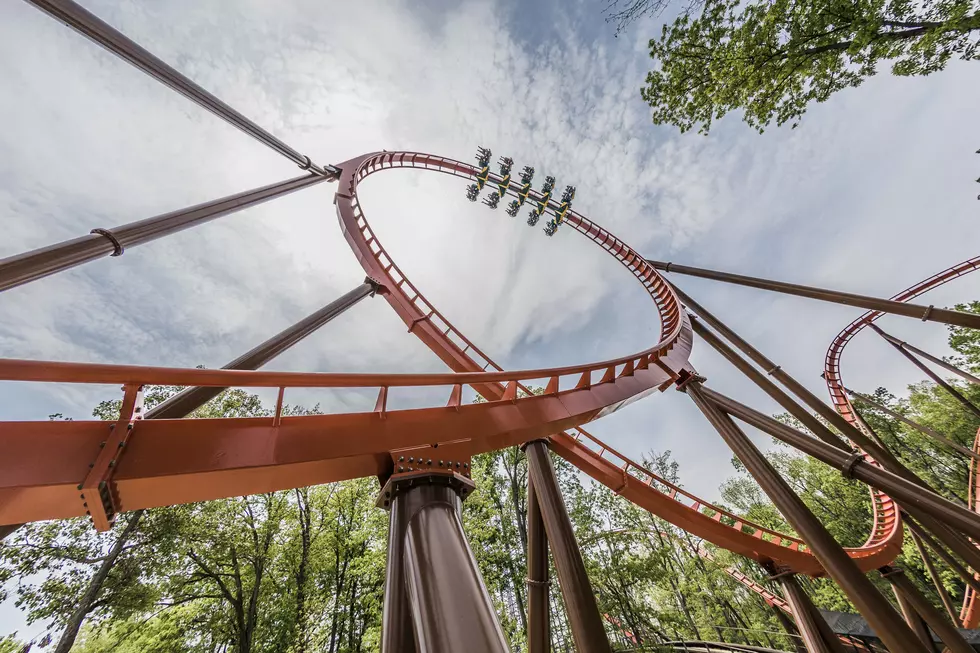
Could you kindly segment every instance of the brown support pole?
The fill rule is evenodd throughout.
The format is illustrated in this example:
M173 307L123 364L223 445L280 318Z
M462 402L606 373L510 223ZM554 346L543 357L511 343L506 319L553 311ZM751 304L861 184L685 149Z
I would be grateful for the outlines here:
M980 581L924 529L922 524L906 515L905 522L914 537L918 538L925 543L952 569L957 573L966 584L971 586L974 590L980 592ZM980 550L977 550L976 546L968 541L967 549L961 550L953 549L959 554L972 554L968 557L962 556L972 567L976 558L980 556Z
M943 616L922 594L901 569L885 566L878 571L891 583L896 592L901 593L908 601L917 613L927 622L929 626L939 637L951 653L976 653L956 627Z
M322 182L329 178L312 174L299 177L198 205L109 229L94 229L90 234L0 260L0 292L106 256L120 256L125 249L186 229Z
M389 501L389 523L386 568L383 603L381 642L381 653L416 653L416 647L412 616L405 590L404 551L403 543L407 524L407 512L409 508L404 501Z
M796 580L795 575L789 572L774 575L781 587L783 595L791 607L795 621L800 632L807 650L811 653L844 653L844 649L839 640L832 632L821 615ZM831 632L831 637L826 637L826 632Z
M699 392L709 401L724 411L788 444L793 447L835 468L847 473L848 477L857 479L888 494L897 500L908 510L908 506L914 506L915 511L933 516L945 523L962 530L968 535L980 539L980 516L964 507L955 504L919 485L869 463L862 459L859 454L851 454L841 451L719 393L706 388L700 388Z
M461 496L473 488L472 482L460 475L431 473L394 475L382 491L391 495L385 499L395 505L404 524L401 559L405 594L413 622L417 653L452 653L459 651L478 653L510 653L510 648L501 628L475 559L469 546L460 520Z
M305 170L311 170L319 174L334 174L340 171L331 166L318 167L310 163L310 159L295 150L195 83L87 10L71 0L27 0L59 22L68 26L220 118L291 160Z
M540 509L576 647L580 651L592 653L610 652L611 648L602 621L595 598L564 502L562 498L548 450L548 442L538 440L526 444L530 480L534 485L538 504Z
M870 325L883 337L892 344L926 359L948 371L959 376L963 379L971 383L980 385L980 378L977 377L959 368L908 343L886 333L882 330L874 325Z
M893 410L869 396L863 393L858 392L845 387L844 390L854 398L879 410L913 428L934 440L943 444L963 454L980 461L980 455L971 449L963 446L955 442L932 429L910 419L898 412Z
M795 284L775 281L646 259L648 263L660 270L720 281L840 304L929 321L974 328L980 328L980 315L901 302Z
M936 591L952 623L958 623L958 617L949 594L944 586L936 568L931 558L928 554L921 539L915 532L910 530L911 538L925 566Z
M923 372L934 382L945 390L962 404L968 410L976 416L980 418L980 408L973 403L949 383L942 378L912 354L900 345L898 340L887 334L874 324L869 324L870 327L881 336L899 352Z
M904 595L896 586L892 585L892 590L901 612L906 621L916 634L919 640L929 653L940 653L936 648L927 624Z
M529 474L527 486L527 527L528 549L527 557L528 613L528 653L549 653L551 649L550 622L549 608L550 604L550 587L548 557L548 540L533 480Z
M778 620L785 631L797 653L807 653L807 649L799 630L793 620L779 608L775 606L770 606L775 614Z
M363 283L317 311L227 364L221 369L246 370L253 370L258 368L353 306L366 297L379 291L382 287L371 279L366 279ZM188 389L170 398L151 411L154 418L161 419L179 418L185 416L222 392L226 388L214 387L198 387Z
M911 653L922 649L914 644L915 636L898 614L860 570L855 563L743 432L704 393L699 380L694 379L685 386L685 390L754 478L776 507L806 543L829 576L834 579L883 642L892 653Z

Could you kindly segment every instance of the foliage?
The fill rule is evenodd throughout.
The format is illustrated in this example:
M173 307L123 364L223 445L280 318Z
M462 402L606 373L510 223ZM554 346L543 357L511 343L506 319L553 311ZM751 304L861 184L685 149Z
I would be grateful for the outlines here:
M379 649L387 523L387 513L376 508L377 481L360 479L330 485L130 513L108 534L96 534L83 519L27 525L0 547L0 580L10 579L10 597L31 621L48 621L56 650L107 653L185 651L197 653L278 651L344 653ZM726 572L733 567L764 584L768 581L758 565L703 542L582 476L564 460L551 456L614 650L655 650L662 642L693 639L725 641L793 651L772 607ZM463 521L472 549L513 650L526 649L527 459L517 447L477 456L471 463L477 489L463 504ZM840 543L859 547L872 521L868 489L819 462L779 445L768 454L771 462ZM871 406L857 407L888 448L901 453L905 463L947 497L966 496L967 465L962 456ZM933 384L918 383L901 399L879 388L875 400L970 447L980 422ZM721 486L724 503L753 522L788 534L793 531L735 459L736 474ZM212 400L197 416L245 416L269 414L256 397L233 389ZM854 611L845 596L828 579L803 581L820 608ZM937 606L939 601L913 544L907 539L898 562ZM551 605L554 650L567 650L572 638L556 582ZM949 340L963 366L980 367L979 347L972 333L952 329ZM678 465L667 452L648 454L642 464L671 483L680 485ZM964 585L954 572L939 564L942 581L955 600L962 600ZM120 402L102 402L94 413L102 419L115 420ZM152 405L175 393L176 388L151 388L147 394ZM0 641L0 653L24 649L13 635ZM974 401L980 401L980 388L956 386ZM803 427L788 416L779 416L797 428ZM290 414L307 412L294 406Z
M943 69L951 58L977 59L980 16L976 0L932 0L921 4L903 0L820 0L816 3L785 0L746 3L741 0L709 0L698 17L685 13L663 28L660 38L648 42L656 68L648 74L641 95L653 108L653 123L676 125L682 132L696 127L705 134L716 120L733 110L742 109L745 122L762 132L773 120L778 126L790 122L794 128L810 103L826 101L834 92L858 85L877 72L881 63L892 61L892 72L898 76L926 75Z

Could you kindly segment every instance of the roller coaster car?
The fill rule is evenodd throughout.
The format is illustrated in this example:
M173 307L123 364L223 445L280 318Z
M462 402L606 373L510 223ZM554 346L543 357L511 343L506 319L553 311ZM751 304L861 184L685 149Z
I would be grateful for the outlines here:
M513 159L509 157L500 157L498 161L501 176L509 176L511 172L512 168L514 164Z
M565 187L561 200L564 203L570 203L574 199L576 190L577 189L573 186L570 185Z
M520 174L522 184L530 184L533 179L535 171L533 167L524 166Z
M508 205L506 212L509 216L513 217L517 216L522 203L517 200L512 200Z
M553 176L546 176L544 185L542 189L542 193L549 194L553 191L556 181Z
M548 222L543 230L547 236L551 237L555 234L558 228L558 225L554 219L553 219Z
M498 206L500 198L501 197L499 193L494 191L487 196L483 199L483 203L488 206L492 209L496 209Z
M538 208L532 209L529 213L529 217L527 221L527 224L532 227L536 225L540 218L545 212L546 204L539 204Z
M467 187L466 192L466 196L468 200L475 203L479 195L480 189L476 184L472 184Z
M492 151L488 149L482 147L478 147L477 152L476 159L478 164L480 168L485 168L489 166L492 155Z
M484 166L476 176L476 181L479 191L483 189L489 177L490 172L488 166Z

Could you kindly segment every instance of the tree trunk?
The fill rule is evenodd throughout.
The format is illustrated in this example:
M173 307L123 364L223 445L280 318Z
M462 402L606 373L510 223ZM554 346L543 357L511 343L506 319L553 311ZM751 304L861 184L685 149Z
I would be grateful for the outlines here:
M311 543L311 517L308 505L308 491L305 489L296 491L297 504L299 511L299 517L301 532L301 554L296 576L297 587L296 604L295 631L296 653L305 653L308 639L307 628L306 593L307 572L309 561L309 554Z
M53 653L69 653L73 646L83 622L93 607L109 574L115 565L126 543L135 530L144 512L142 509L133 512L122 532L114 543L108 554L90 581L76 608L69 618Z

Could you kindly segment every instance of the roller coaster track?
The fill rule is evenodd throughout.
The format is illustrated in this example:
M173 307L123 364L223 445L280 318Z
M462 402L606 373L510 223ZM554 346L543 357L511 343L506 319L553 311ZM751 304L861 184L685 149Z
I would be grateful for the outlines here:
M112 476L119 511L212 499L387 473L399 452L428 451L436 444L450 461L548 436L553 450L583 472L640 507L716 545L758 561L772 561L802 574L821 575L821 567L801 539L762 527L671 484L583 430L580 426L610 413L693 372L688 362L693 340L687 315L671 288L643 257L621 240L575 211L568 212L565 223L607 251L636 277L656 305L661 325L661 339L647 350L615 359L566 367L504 371L430 304L391 258L368 223L358 196L358 184L372 174L391 169L431 170L473 180L478 169L448 158L413 152L375 152L341 163L335 203L343 233L366 273L385 288L381 293L409 329L453 370L448 374L322 374L163 368L0 359L0 380L72 383L117 383L131 388L147 384L225 387L277 387L281 393L292 387L377 387L380 393L373 412L286 417L278 409L272 417L243 419L143 420L135 415L126 450ZM6 456L0 463L0 524L85 515L76 486L107 435L107 423L98 421L0 423ZM846 550L863 571L877 568L893 559L900 545L901 528L893 501L875 493L875 524L866 544ZM405 410L387 410L388 392L410 386L450 386L449 405ZM462 404L462 386L469 385L487 399L486 403ZM852 332L828 358L828 370L835 375L839 351ZM532 395L528 383L546 380L544 394ZM427 455L416 464L420 470L433 465ZM488 183L500 184L500 176L492 175Z

